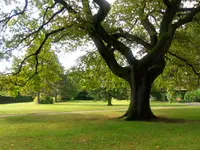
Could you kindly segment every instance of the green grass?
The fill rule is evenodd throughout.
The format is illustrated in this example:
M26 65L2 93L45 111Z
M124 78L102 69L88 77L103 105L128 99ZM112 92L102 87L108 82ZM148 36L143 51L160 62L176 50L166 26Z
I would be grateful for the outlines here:
M158 149L167 150L200 150L199 140L200 142L200 107L198 108L190 108L168 109L158 109L154 110L154 113L165 118L154 122L151 121L147 122L142 121L128 122L116 118L124 113L119 111L95 113L74 114L38 115L31 114L20 116L13 116L0 118L0 149L3 150L108 150L154 150Z
M0 107L0 114L23 114L32 113L51 112L66 112L77 111L96 110L112 110L127 109L128 107L129 101L125 100L121 101L116 101L116 100L112 102L114 106L110 107L111 106L106 106L107 104L107 102L101 101L72 101L60 103L44 105L37 105L33 103L28 103L8 104L1 104ZM154 107L178 107L176 106L183 107L190 107L185 104L176 103L170 104L167 102L152 102L151 106Z

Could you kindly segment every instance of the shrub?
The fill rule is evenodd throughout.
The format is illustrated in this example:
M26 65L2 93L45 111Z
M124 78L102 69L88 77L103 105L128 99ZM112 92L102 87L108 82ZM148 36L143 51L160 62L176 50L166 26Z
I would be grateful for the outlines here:
M149 98L153 101L167 101L166 94L165 92L151 92L151 97Z
M196 90L194 91L190 91L186 93L184 97L184 101L191 102L200 102L200 90Z
M184 99L184 96L186 92L186 90L182 90L180 91L176 91L175 95L176 101L179 101Z
M175 102L176 98L175 93L175 91L171 90L172 91L168 91L166 95L167 97L167 99L170 103Z
M51 97L41 97L40 102L38 103L43 104L53 104L54 102L53 98Z
M80 91L74 99L77 100L93 100L94 98L89 95L87 91L81 91L81 93Z

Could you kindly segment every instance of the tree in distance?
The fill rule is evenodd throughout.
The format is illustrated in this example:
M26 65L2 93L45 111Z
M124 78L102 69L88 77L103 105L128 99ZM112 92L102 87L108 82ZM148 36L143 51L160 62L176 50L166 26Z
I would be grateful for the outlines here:
M129 83L131 91L131 98L129 107L124 116L127 120L144 120L156 118L150 108L149 99L151 88L154 81L163 71L166 65L166 58L168 54L178 59L191 68L196 75L199 75L195 62L196 58L192 61L188 61L189 53L185 56L186 49L181 46L176 52L170 48L176 47L175 38L185 34L185 29L189 25L199 21L200 4L200 0L189 1L191 0L156 0L152 1L140 0L136 1L128 0L116 0L112 6L105 0L85 0L77 1L71 0L67 1L63 0L53 0L43 1L33 0L31 1L25 0L24 7L18 7L9 13L1 12L1 38L3 42L1 45L2 50L1 57L5 57L12 53L12 49L26 50L33 42L39 38L41 33L45 33L40 43L34 52L24 58L19 65L19 71L30 57L34 57L37 65L37 57L45 47L45 43L48 42L52 45L61 45L62 49L77 46L74 41L92 41L101 56L104 60L111 71L116 75ZM116 51L125 59L121 65L116 55ZM140 57L135 53L139 50ZM5 0L8 4L13 2ZM38 12L34 15L31 15L35 12ZM190 4L189 8L186 4Z
M79 59L76 66L72 69L71 73L77 76L78 76L79 80L77 80L80 85L82 88L87 90L91 96L98 100L107 100L108 102L107 106L112 106L112 98L118 99L120 100L129 98L128 97L128 92L130 88L129 87L127 82L114 75L110 70L103 59L102 58L97 51L93 51L95 52L89 52L85 55L79 58Z

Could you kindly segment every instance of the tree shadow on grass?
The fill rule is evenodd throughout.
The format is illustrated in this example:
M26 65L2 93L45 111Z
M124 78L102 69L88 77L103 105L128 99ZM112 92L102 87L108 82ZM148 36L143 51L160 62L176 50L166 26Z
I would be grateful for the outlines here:
M157 116L157 118L155 119L150 120L147 122L154 122L169 123L177 123L181 124L190 123L196 123L200 124L200 119L194 119L196 120L192 119L191 120L187 119L184 119L180 118L182 119L178 118L169 118L165 116Z

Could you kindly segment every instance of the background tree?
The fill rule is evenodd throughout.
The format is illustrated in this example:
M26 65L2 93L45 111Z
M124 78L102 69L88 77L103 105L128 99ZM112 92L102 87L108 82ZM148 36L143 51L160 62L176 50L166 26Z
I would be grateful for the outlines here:
M74 78L72 74L69 74L69 76L67 71L65 74L65 75L62 76L61 79L58 84L59 85L58 89L58 93L61 98L61 100L70 100L75 98L78 93L78 89L77 84L75 84Z
M111 103L112 98L121 99L127 99L128 97L128 92L129 86L128 88L128 83L121 79L117 77L111 72L102 58L98 53L99 52L95 51L93 52L89 52L85 55L80 58L78 62L78 67L74 67L73 71L74 70L75 70L82 73L79 74L80 81L79 79L79 84L86 89L93 98L100 100L107 100L108 102L108 106L112 106L112 101Z
M16 91L26 95L31 95L35 97L37 92L37 103L40 103L40 95L47 96L57 97L57 93L56 93L60 85L59 84L62 75L64 74L63 69L59 62L56 54L51 50L50 45L46 43L45 48L37 57L37 61L36 62L35 58L30 57L22 67L19 65L24 58L32 53L39 44L40 46L40 41L36 42L36 40L35 39L35 43L31 45L25 54L26 55L21 57L23 58L15 58L13 61L13 70L19 71L20 70L16 76L16 82L15 80L16 85L10 89L14 92ZM37 72L34 71L37 70Z
M183 32L187 23L194 22L200 11L200 4L199 0L194 0L190 8L184 5L190 2L189 0L158 0L152 1L140 0L136 1L128 0L117 0L112 11L110 4L105 0L83 0L79 2L71 0L68 1L62 0L39 1L35 0L29 2L25 0L24 8L20 9L19 7L9 14L1 13L3 17L0 21L4 31L12 32L14 35L10 39L8 34L2 35L2 39L7 39L3 41L2 48L6 47L6 53L8 48L18 47L16 49L27 47L38 38L39 33L43 32L45 35L42 39L39 47L31 54L24 58L20 66L24 64L28 58L33 57L37 58L47 41L52 43L59 42L67 45L71 40L75 41L83 39L92 40L101 56L105 61L111 71L117 76L127 81L131 88L131 99L129 107L125 115L127 120L143 120L155 118L155 116L152 112L149 103L149 96L153 81L163 72L166 64L165 59L165 55L169 50L173 43L174 37L178 36L178 32ZM125 59L127 66L121 66L114 55L118 51ZM133 55L132 49L139 49L144 55L140 59ZM198 76L198 73L194 67L181 57L179 57L180 52L174 55L180 59L184 60ZM30 17L32 13L37 11L36 17ZM8 25L6 29L4 25ZM181 52L185 50L183 48Z

